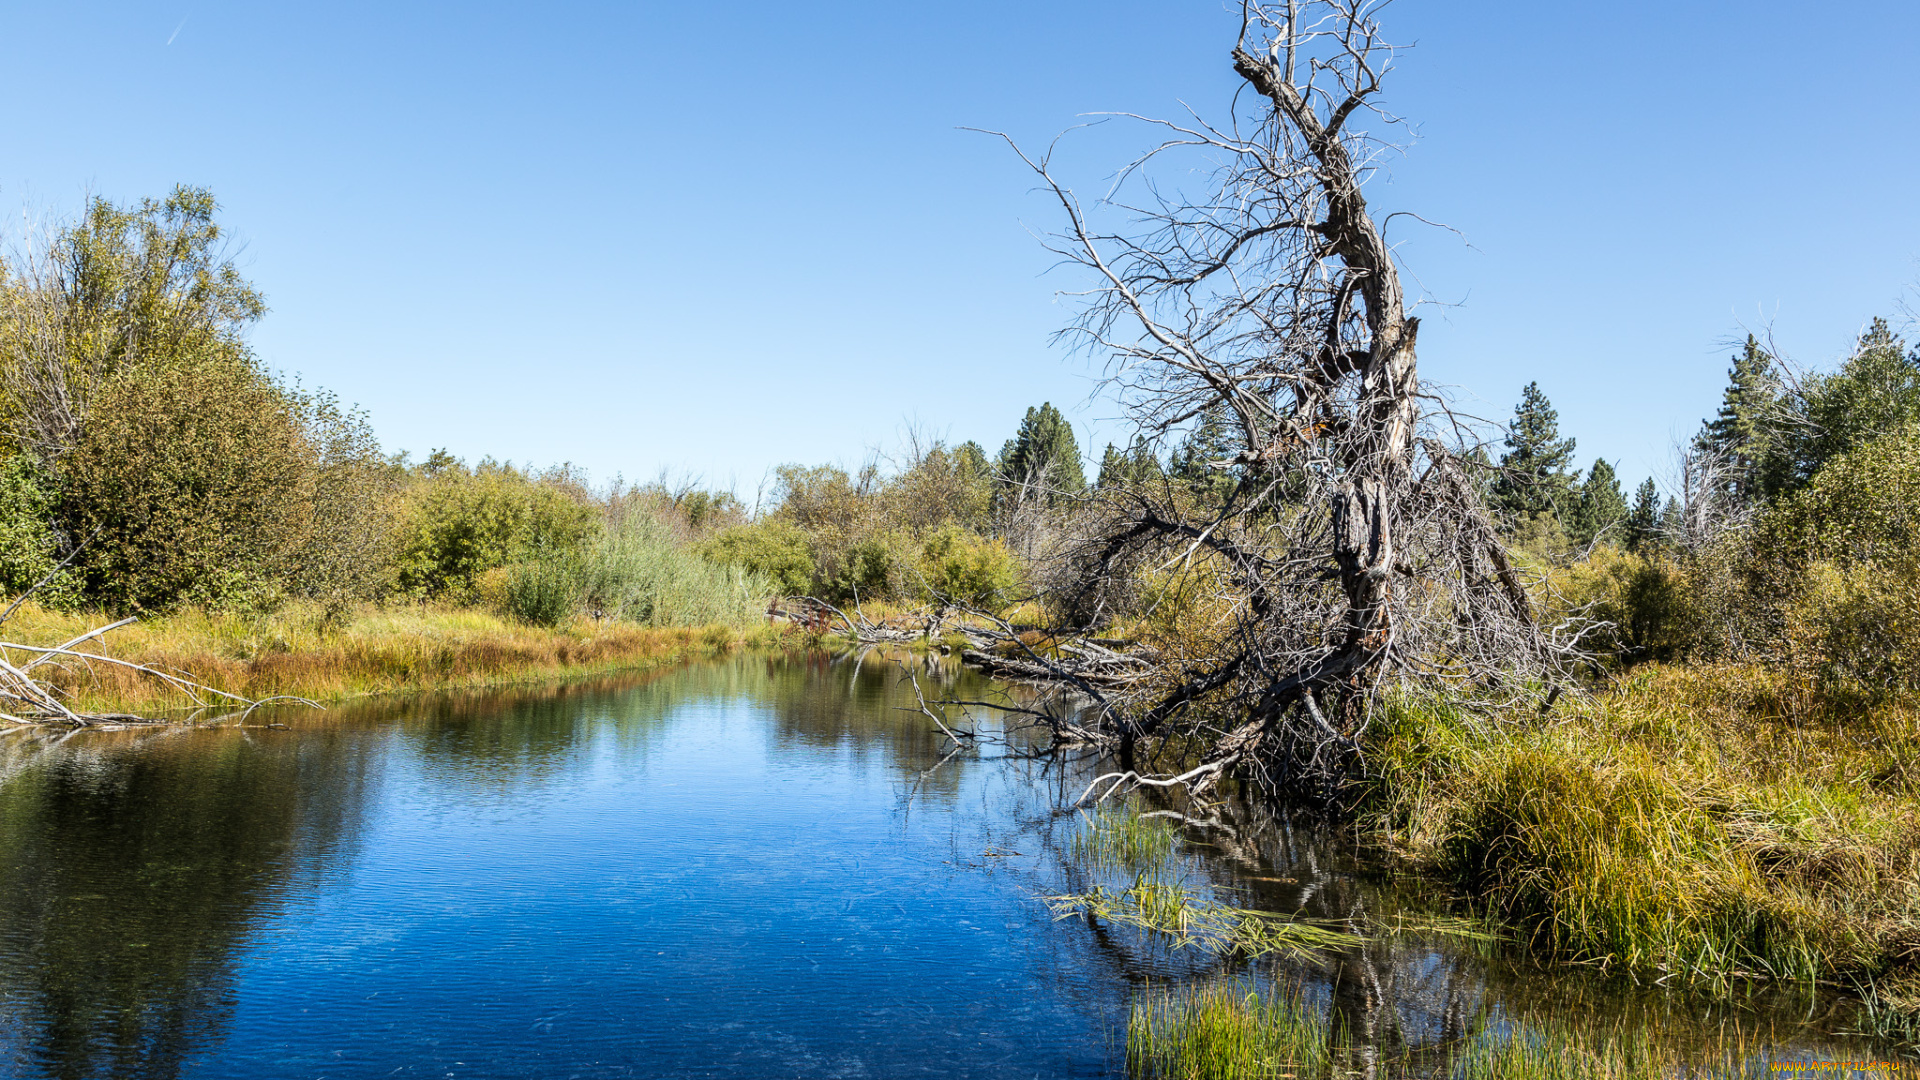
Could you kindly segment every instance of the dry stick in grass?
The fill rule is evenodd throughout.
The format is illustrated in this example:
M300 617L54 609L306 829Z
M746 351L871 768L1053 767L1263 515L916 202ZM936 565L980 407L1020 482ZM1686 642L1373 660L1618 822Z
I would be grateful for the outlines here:
M0 658L0 696L25 703L41 714L39 719L85 726L100 722L147 720L134 714L108 713L77 713L58 700L51 685L37 681L27 673L41 664L55 661L56 657L70 657L90 666L94 662L120 667L157 680L187 697L199 709L210 708L208 698L224 699L244 708L242 720L263 704L274 701L295 701L320 709L316 702L287 694L257 700L231 693L148 666L96 653L76 651L75 646L137 621L133 616L90 631L52 648L0 641L0 657L10 650L39 654L21 668ZM35 722L8 715L7 719L23 722Z

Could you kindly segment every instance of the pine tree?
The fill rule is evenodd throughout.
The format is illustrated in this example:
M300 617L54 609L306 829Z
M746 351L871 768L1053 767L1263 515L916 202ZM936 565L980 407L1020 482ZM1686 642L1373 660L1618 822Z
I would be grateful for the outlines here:
M1660 528L1660 503L1657 484L1649 477L1637 489L1632 508L1627 517L1624 528L1624 539L1629 550L1639 552L1649 550L1657 542Z
M1108 442L1103 452L1095 485L1097 490L1110 490L1124 485L1130 478L1127 458L1113 443Z
M1573 539L1583 546L1590 544L1613 529L1613 540L1619 541L1618 527L1629 515L1629 508L1613 466L1604 459L1597 459L1580 486L1575 519L1570 528Z
M1046 492L1049 499L1080 494L1087 488L1077 440L1070 425L1059 411L1048 402L1038 407L1029 408L1015 436L1003 446L998 464L998 472L1004 483L1021 488L1036 488Z
M1550 514L1563 520L1572 513L1575 474L1568 470L1576 440L1559 438L1557 414L1536 382L1531 382L1525 387L1505 443L1508 449L1500 458L1500 471L1493 484L1493 507L1512 525L1538 514Z
M1687 534L1684 508L1677 497L1669 496L1661 508L1656 533L1657 540L1662 543L1672 541L1683 545Z
M1741 353L1733 358L1721 407L1714 419L1705 422L1694 441L1696 450L1714 455L1725 464L1722 493L1744 504L1759 498L1763 465L1771 454L1780 390L1774 359L1750 334Z
M977 442L970 440L963 443L954 450L955 464L957 469L970 480L985 480L991 476L991 467L982 448Z
M1203 412L1199 422L1174 452L1168 468L1169 474L1185 483L1208 501L1223 501L1238 481L1233 473L1212 468L1209 463L1231 459L1239 452L1239 445L1223 409L1216 407Z

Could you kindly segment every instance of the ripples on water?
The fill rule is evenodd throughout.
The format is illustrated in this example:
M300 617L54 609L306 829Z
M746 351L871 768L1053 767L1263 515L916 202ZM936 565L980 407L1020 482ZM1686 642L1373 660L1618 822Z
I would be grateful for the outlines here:
M291 730L178 730L6 735L0 746L0 1069L9 1075L71 1077L738 1077L1103 1076L1123 1074L1126 1008L1142 988L1238 974L1245 967L1081 921L1053 923L1039 895L1084 888L1099 876L1069 857L1077 819L1052 812L1077 794L1094 764L1032 760L1001 744L952 756L893 665L742 657L627 683L361 704L289 719ZM1305 968L1312 992L1366 1042L1387 1050L1452 1038L1535 1014L1606 1016L1625 1024L1760 1032L1796 1055L1871 1056L1871 1048L1815 1040L1802 1001L1718 1009L1675 991L1635 991L1541 971L1444 942L1397 937ZM1194 833L1189 874L1245 902L1338 917L1423 901L1360 867L1333 837L1239 813L1235 835ZM992 692L979 677L950 666L921 669L922 682L970 699Z

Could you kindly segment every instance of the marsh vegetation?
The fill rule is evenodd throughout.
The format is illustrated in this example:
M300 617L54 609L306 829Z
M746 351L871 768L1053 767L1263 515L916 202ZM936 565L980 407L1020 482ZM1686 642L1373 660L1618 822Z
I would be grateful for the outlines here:
M233 260L210 192L189 188L127 206L98 198L0 260L0 591L32 598L0 619L23 642L70 641L131 615L99 648L235 695L325 698L600 673L731 651L908 642L1063 691L1031 715L1053 726L1049 752L1090 755L1103 769L1055 808L1090 814L1073 856L1106 879L1052 897L1057 911L1228 960L1372 946L1382 926L1300 919L1168 875L1195 806L1303 804L1431 890L1433 906L1557 961L1732 993L1850 987L1860 1024L1910 1037L1920 1002L1920 355L1880 319L1830 364L1797 365L1756 334L1736 348L1720 408L1674 456L1672 477L1629 490L1608 460L1582 467L1540 380L1501 423L1461 415L1419 382L1418 319L1362 190L1396 117L1377 108L1393 55L1371 4L1325 2L1253 4L1221 71L1247 92L1230 124L1178 130L1133 166L1107 203L1083 205L1047 158L1027 158L1064 218L1055 246L1094 283L1068 334L1100 360L1131 427L1094 462L1051 402L1031 407L997 451L916 433L854 465L783 463L753 502L694 482L596 483L575 468L393 452L362 412L274 373L246 336L267 305ZM1142 1073L1180 1076L1331 1068L1341 1021L1287 982L1221 981L1144 998L1131 1026ZM1478 1029L1447 1060L1448 1075L1643 1075L1665 1051L1638 1035L1523 1025ZM183 703L176 689L109 664L46 665L47 686L78 707L159 713ZM1193 189L1154 188L1153 167L1209 159ZM1142 817L1117 806L1167 792L1191 800L1176 817Z

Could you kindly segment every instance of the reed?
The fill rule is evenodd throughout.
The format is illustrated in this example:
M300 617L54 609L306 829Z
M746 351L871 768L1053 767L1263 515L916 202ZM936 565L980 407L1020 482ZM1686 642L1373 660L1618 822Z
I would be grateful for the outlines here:
M1773 1040L1737 1025L1711 1032L1638 1024L1482 1017L1468 1034L1416 1045L1358 1045L1334 1011L1314 1005L1298 984L1226 980L1140 993L1129 1010L1126 1044L1127 1071L1141 1080L1307 1080L1368 1076L1388 1080L1752 1080L1763 1077L1847 1075L1887 1079L1920 1075L1909 1062L1856 1060L1843 1069L1786 1056Z
M1663 1038L1646 1027L1586 1033L1570 1027L1507 1025L1442 1049L1438 1055L1445 1064L1427 1074L1452 1080L1754 1080L1798 1074L1775 1066L1788 1063L1770 1061L1763 1049L1745 1045L1738 1035L1712 1045L1690 1045ZM1400 1075L1416 1075L1417 1069L1405 1066L1395 1071ZM1902 1071L1874 1075L1908 1075ZM1834 1075L1831 1070L1809 1075ZM1857 1075L1852 1069L1838 1074Z
M1244 982L1229 981L1184 988L1175 992L1144 993L1130 1008L1126 1040L1126 1060L1130 1076L1155 1080L1227 1080L1288 1076L1319 1077L1329 1074L1329 1022L1305 1002L1297 987L1271 987L1263 992Z
M1104 807L1094 812L1082 814L1083 828L1076 833L1070 845L1070 854L1076 863L1094 868L1136 872L1165 865L1173 855L1179 832L1176 826L1166 818L1146 816L1131 808Z

